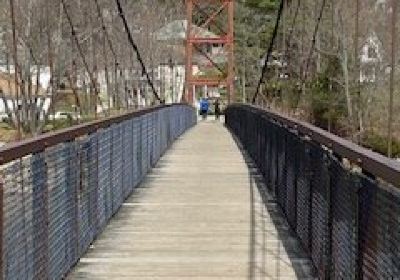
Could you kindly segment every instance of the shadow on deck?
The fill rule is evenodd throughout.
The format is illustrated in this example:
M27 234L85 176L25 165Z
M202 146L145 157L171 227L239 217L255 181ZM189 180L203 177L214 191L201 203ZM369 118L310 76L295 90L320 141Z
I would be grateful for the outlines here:
M221 123L213 121L201 122L177 141L164 156L146 179L134 192L123 205L115 217L67 279L239 279L314 279L311 261L303 251L274 199L268 192L262 177L252 161L234 140L228 131Z

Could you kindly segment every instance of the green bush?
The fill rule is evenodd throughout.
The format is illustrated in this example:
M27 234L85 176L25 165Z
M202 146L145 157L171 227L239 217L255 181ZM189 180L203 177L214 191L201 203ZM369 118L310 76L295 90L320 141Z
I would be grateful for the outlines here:
M291 80L287 80L285 85L283 101L285 103L288 108L294 110L298 108L300 102L301 92L301 86L299 82Z
M47 123L44 130L47 132L54 131L70 127L77 124L77 122L76 122L70 118L69 119L51 120Z
M346 115L346 111L344 95L339 92L341 91L332 90L332 86L328 78L328 77L322 75L314 80L311 85L311 112L313 116L316 125L325 129L337 130L340 126L339 119Z
M374 151L383 155L387 155L388 149L388 141L387 137L384 137L373 132L367 132L363 137L362 141L362 145ZM400 157L400 141L398 140L394 140L393 143L393 156L396 157Z
M311 97L310 97L311 111L316 125L325 129L329 129L336 132L341 126L340 119L347 114L345 96L341 88L340 88L332 82L331 77L335 77L340 72L340 67L337 60L332 59L325 70L317 75L309 84Z

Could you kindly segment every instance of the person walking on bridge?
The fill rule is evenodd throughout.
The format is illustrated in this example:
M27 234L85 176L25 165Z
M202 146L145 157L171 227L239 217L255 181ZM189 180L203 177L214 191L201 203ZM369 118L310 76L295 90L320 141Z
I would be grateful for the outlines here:
M220 119L221 111L219 99L217 98L214 104L215 110L215 116L216 120L219 120Z
M209 107L209 103L207 99L206 98L202 98L200 101L200 113L202 116L203 120L206 120L207 118Z

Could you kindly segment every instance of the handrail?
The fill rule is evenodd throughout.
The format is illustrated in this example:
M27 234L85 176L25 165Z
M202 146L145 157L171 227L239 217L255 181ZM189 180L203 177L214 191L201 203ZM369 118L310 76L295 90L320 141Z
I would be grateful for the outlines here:
M153 107L72 127L9 145L0 150L1 161L0 168L0 279L64 279L77 260L85 254L94 240L104 229L110 219L117 213L124 202L155 166L174 141L197 123L193 106L174 104Z
M100 129L109 127L114 124L117 124L130 119L164 108L181 105L190 106L181 102L176 104L159 105L134 111L116 116L109 117L104 119L93 121L87 123L74 126L54 132L47 133L28 139L6 145L0 148L0 165L2 165L30 154L39 152L49 147L65 142L71 141L78 137L90 134Z
M325 146L338 156L348 159L352 163L356 164L365 171L395 186L400 187L400 163L394 160L377 153L373 151L360 146L348 140L342 138L327 131L300 120L295 119L267 109L257 107L253 105L237 104L232 104L230 107L242 108L255 111L276 122L284 126L292 129L318 143Z

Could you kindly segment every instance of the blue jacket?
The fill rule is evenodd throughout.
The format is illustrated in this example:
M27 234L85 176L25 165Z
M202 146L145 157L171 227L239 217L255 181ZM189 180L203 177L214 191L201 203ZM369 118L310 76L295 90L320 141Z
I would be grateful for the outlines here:
M203 98L202 100L201 98L200 105L200 110L203 111L208 111L209 107L209 103L208 100L207 100Z

